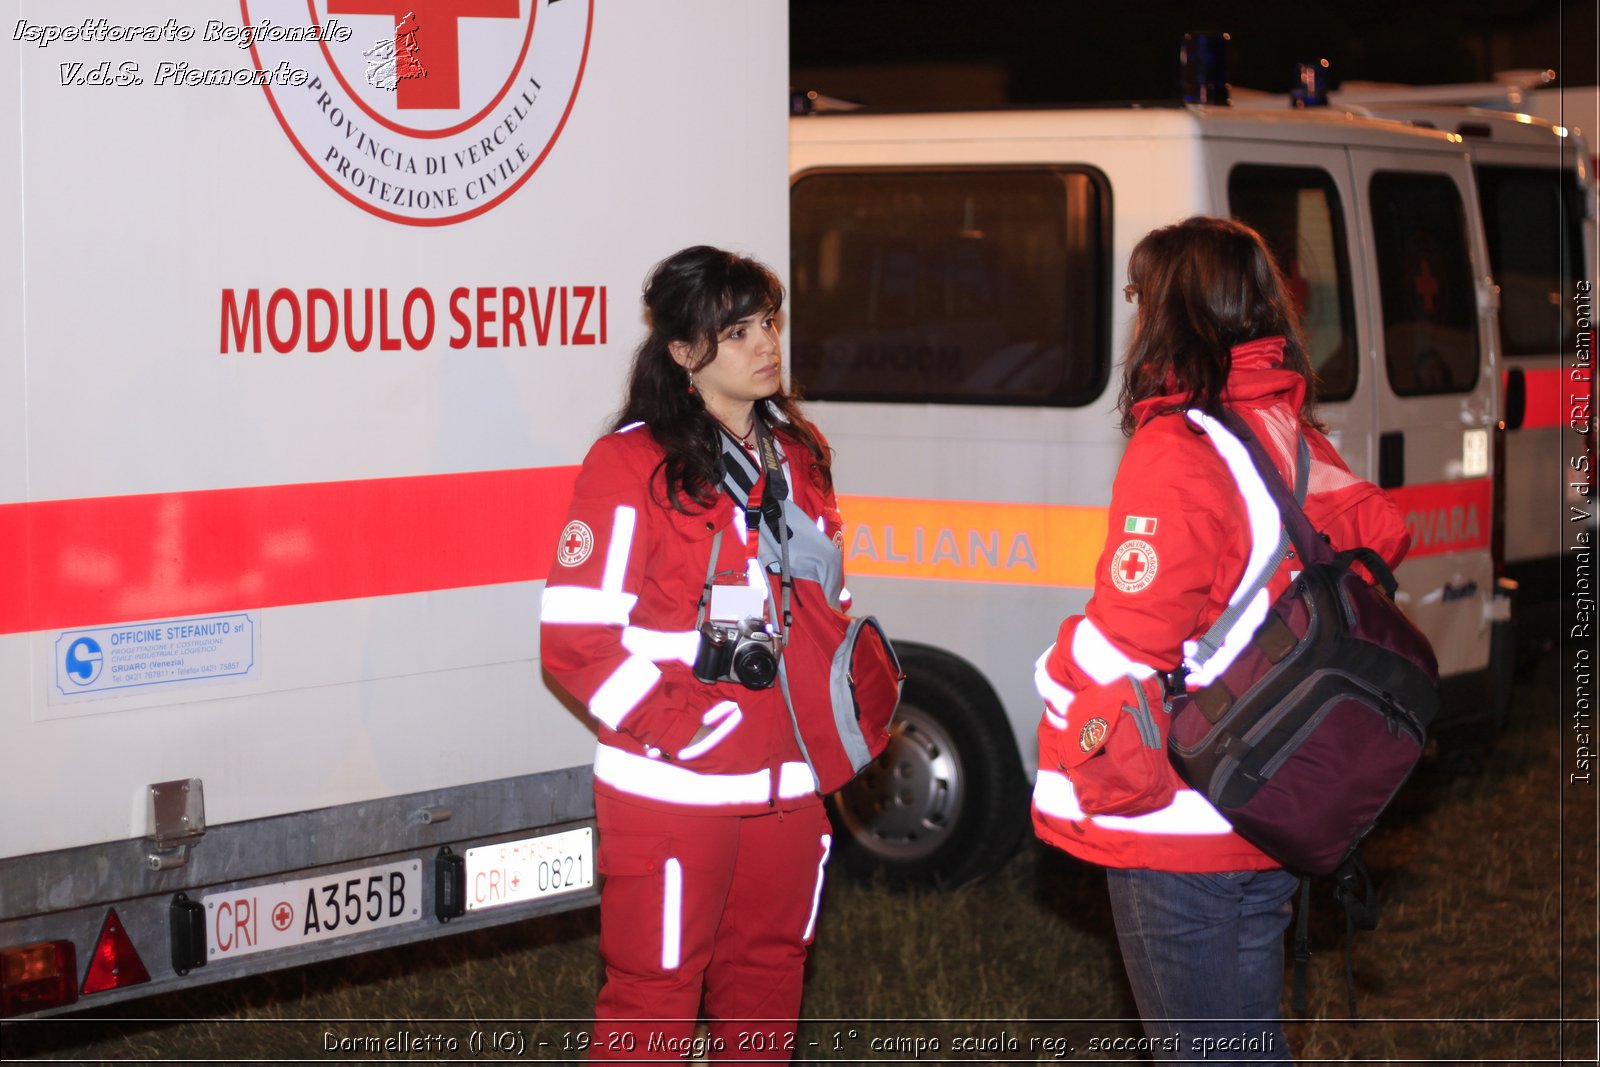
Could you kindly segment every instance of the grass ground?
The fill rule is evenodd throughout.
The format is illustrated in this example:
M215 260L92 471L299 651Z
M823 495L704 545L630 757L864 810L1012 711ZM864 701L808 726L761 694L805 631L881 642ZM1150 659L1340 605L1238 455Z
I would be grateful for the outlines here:
M1557 710L1560 679L1548 658L1535 677L1518 684L1514 722L1488 756L1434 754L1424 762L1368 846L1368 861L1383 894L1383 922L1354 945L1360 1021L1346 1018L1342 914L1323 885L1313 906L1309 1012L1288 1029L1299 1062L1596 1062L1595 792L1562 783L1560 757L1573 741ZM866 1062L1139 1061L1125 1046L1141 1034L1121 972L1100 872L1030 844L1003 871L983 882L943 895L894 894L878 886L831 884L810 968L799 1058ZM588 911L119 1006L103 1018L67 1017L5 1026L3 1057L80 1061L386 1058L351 1042L437 1035L439 1042L399 1059L559 1059L576 1057L599 978L595 913ZM485 1043L474 1057L472 1033Z

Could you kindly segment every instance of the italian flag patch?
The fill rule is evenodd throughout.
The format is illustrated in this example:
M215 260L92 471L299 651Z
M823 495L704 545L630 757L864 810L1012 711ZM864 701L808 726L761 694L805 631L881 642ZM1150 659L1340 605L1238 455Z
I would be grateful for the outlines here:
M1157 520L1153 518L1134 516L1129 515L1125 520L1124 532L1134 534L1152 535L1156 532Z

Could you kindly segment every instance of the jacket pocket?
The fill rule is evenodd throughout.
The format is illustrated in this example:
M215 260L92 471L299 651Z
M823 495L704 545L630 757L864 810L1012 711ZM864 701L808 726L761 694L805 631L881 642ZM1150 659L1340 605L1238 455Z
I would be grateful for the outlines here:
M709 732L699 740L681 749L678 754L679 760L692 761L708 754L742 725L744 715L740 705L731 700L722 700L705 711L701 718L701 726L709 728Z

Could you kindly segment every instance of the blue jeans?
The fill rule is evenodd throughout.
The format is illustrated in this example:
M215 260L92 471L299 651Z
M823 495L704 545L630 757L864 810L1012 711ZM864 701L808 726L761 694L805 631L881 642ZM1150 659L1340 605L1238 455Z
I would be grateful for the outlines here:
M1111 869L1107 871L1111 903L1123 959L1156 1062L1212 1065L1243 1062L1292 1062L1282 1024L1281 998L1284 966L1284 932L1291 918L1290 902L1299 879L1283 870L1190 874L1137 869Z

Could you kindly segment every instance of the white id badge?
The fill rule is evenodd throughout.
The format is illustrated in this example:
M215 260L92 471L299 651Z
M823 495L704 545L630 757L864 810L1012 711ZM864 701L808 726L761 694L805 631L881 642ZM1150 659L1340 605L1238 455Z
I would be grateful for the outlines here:
M709 619L718 622L738 622L748 618L764 618L765 590L754 588L743 580L735 584L713 584L709 608Z

